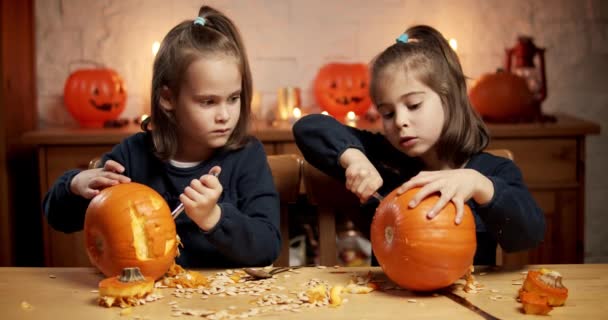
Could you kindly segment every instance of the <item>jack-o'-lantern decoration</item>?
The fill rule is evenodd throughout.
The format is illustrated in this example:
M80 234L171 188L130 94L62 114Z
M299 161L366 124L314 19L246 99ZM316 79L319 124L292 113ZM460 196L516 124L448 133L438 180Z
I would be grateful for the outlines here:
M316 101L322 109L337 118L342 119L351 111L360 116L364 114L369 109L371 102L369 91L369 86L370 78L368 69L366 65L358 63L353 64L339 63L331 63L322 67L319 71L314 81L314 93Z
M91 128L102 128L105 121L116 120L124 110L127 97L127 93L122 79L114 70L108 69L100 68L98 69L84 69L73 72L68 78L64 87L64 102L68 110L79 123L82 127Z
M177 251L179 240L176 234L176 228L169 208L165 200L154 190L142 184L132 182L120 184L104 189L96 196L92 200L87 208L84 225L85 245L91 263L95 266L104 274L109 277L120 275L123 269L138 267L143 275L155 279L162 277L174 262Z
M460 225L455 223L456 210L453 202L446 205L437 216L432 219L427 218L427 214L440 198L436 195L432 195L424 199L413 209L407 205L421 188L414 188L398 196L395 189L379 205L374 216L371 228L371 241L373 250L379 263L387 277L400 286L415 291L429 291L449 286L465 274L473 263L474 256L476 249L476 232L474 218L468 206L464 205L464 216Z

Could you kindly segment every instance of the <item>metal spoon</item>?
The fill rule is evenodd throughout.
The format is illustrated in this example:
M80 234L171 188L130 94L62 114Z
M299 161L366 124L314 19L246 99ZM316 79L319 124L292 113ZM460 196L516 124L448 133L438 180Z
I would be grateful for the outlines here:
M255 280L271 278L273 275L291 270L301 268L306 266L294 266L292 267L279 267L275 268L270 271L266 271L263 269L243 268L243 271L253 278L251 279Z

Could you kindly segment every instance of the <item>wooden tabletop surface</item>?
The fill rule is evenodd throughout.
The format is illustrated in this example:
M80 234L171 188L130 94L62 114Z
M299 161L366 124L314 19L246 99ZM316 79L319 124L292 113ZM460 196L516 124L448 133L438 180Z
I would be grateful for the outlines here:
M175 289L156 289L156 293L163 295L161 299L128 310L98 306L96 302L98 294L95 290L102 276L92 268L0 268L0 308L3 319L188 319L198 318L191 315L174 315L175 310L191 309L224 310L232 314L240 314L257 307L255 301L263 296L242 295L230 296L211 295L205 299L201 297L205 295L194 291L191 298L174 296ZM382 287L390 289L365 294L342 294L348 301L337 307L324 306L309 308L301 308L301 312L283 311L271 311L249 318L276 319L346 319L350 320L411 318L416 319L482 319L477 314L441 295L422 295L403 290L391 289L391 282L380 282ZM564 306L555 308L550 314L550 319L608 319L608 264L582 264L578 265L550 265L546 267L559 271L563 276L563 283L569 290L569 297ZM523 279L522 271L540 266L529 266L523 269L509 271L476 269L476 280L485 287L477 293L466 293L459 288L453 291L499 319L535 319L540 317L523 314L515 297ZM274 293L297 297L293 292L305 290L303 284L314 278L325 281L330 285L346 285L354 275L366 276L370 270L374 280L385 279L380 268L321 268L311 267L280 274L265 294ZM205 270L203 274L212 275L218 272Z

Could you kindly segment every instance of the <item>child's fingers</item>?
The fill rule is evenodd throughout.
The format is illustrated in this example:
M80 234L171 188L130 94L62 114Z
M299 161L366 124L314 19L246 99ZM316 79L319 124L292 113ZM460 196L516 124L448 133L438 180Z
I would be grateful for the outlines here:
M87 188L82 192L81 196L86 199L91 199L98 194L99 194L100 191L96 189L88 188Z
M183 194L186 196L191 200L195 202L200 202L202 199L203 201L203 196L196 190L191 186L187 186L184 190Z
M125 168L119 163L113 160L109 160L105 162L103 169L105 171L121 173L124 172Z
M221 170L222 170L220 166L215 166L210 169L209 174L214 176L217 177L218 177L221 172Z
M397 191L397 195L400 195L411 189L415 187L419 187L423 186L428 182L413 178L412 178L400 186Z
M434 182L425 185L416 193L412 199L408 204L410 208L413 208L419 204L419 202L431 194L437 192L441 190L440 184L438 182Z
M115 180L121 183L126 183L131 181L132 180L128 177L118 173L110 172L106 172L104 171L101 176L110 179Z
M451 201L452 195L448 193L442 193L441 197L439 199L435 204L427 213L427 218L431 219L437 216L442 209Z
M456 209L456 213L455 222L457 225L461 223L463 219L464 213L464 202L460 199L455 199L452 199L452 201L455 205Z
M113 179L102 176L98 176L91 180L88 186L88 188L97 189L102 189L121 183L117 180Z

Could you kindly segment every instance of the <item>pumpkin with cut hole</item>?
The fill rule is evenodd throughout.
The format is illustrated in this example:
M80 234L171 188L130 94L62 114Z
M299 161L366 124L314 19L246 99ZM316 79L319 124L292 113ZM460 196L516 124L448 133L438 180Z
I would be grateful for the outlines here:
M111 69L99 68L97 69L84 69L73 72L68 78L64 87L64 103L71 114L78 121L82 127L91 128L99 128L103 127L105 121L116 120L125 108L127 95L123 80L116 71Z
M86 212L84 227L85 245L89 257L92 264L108 277L120 275L124 268L138 267L143 275L157 279L163 276L173 263L177 252L178 239L176 233L176 228L169 208L165 200L154 190L142 184L132 182L117 185L104 189L96 196L91 201Z
M314 81L314 94L316 101L322 109L337 118L344 118L350 110L359 116L364 115L371 105L371 100L369 94L369 86L370 78L367 65L359 63L350 64L342 63L331 63L322 67L319 71Z
M391 280L400 286L415 291L429 291L449 286L465 274L473 263L474 256L476 249L476 232L474 218L469 207L465 205L463 221L458 225L455 224L456 209L453 203L446 205L434 219L427 219L427 213L440 198L436 195L432 195L424 199L414 208L409 208L408 203L421 188L414 188L398 196L395 189L379 204L372 222L371 231L371 239L372 247L378 261L384 272Z

